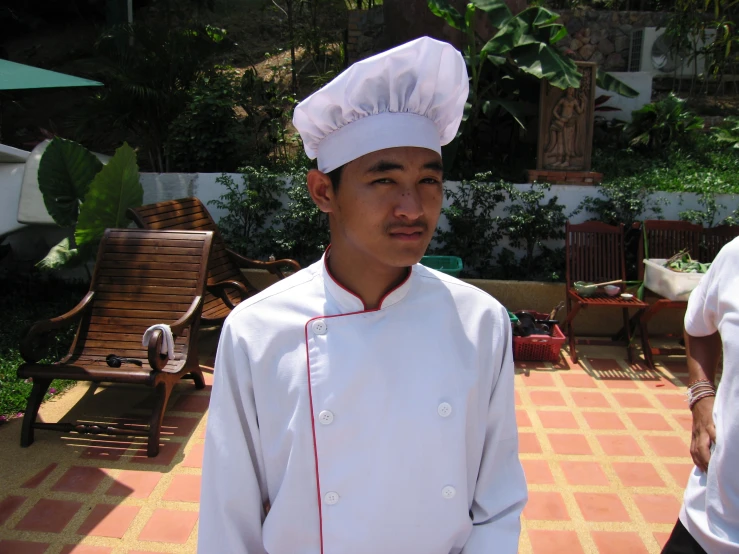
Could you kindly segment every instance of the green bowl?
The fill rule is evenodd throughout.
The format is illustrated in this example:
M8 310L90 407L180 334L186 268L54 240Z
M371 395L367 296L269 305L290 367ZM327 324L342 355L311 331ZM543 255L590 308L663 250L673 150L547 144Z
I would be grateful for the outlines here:
M583 282L578 281L578 282L573 283L575 289L580 296L585 297L589 297L595 294L598 288L597 286L591 283Z

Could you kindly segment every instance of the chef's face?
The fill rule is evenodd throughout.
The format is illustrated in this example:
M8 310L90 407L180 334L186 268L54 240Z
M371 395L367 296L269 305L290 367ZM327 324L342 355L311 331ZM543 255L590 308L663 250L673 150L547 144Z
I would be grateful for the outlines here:
M343 169L339 186L334 188L326 175L315 170L309 174L308 183L314 199L321 210L330 214L332 248L348 248L382 265L393 267L406 267L418 262L424 254L434 233L442 204L442 163L440 155L431 150L414 147L399 147L373 152L346 164Z

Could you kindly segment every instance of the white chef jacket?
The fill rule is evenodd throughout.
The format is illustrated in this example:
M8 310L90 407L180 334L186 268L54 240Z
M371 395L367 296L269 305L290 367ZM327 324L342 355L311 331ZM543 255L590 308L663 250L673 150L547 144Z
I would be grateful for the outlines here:
M323 259L240 304L225 321L216 357L214 384L209 409L202 481L198 550L200 554L504 554L517 552L521 512L527 500L526 482L519 459L514 404L511 327L507 313L497 301L476 287L416 264L405 281L385 296L377 310L365 310L362 301L332 278Z
M680 514L680 520L692 536L709 554L739 554L739 472L736 465L739 458L739 237L722 248L707 273L690 296L685 319L685 329L692 336L701 337L720 332L723 349L723 372L714 403L713 413L716 435L707 474L695 467L689 477Z

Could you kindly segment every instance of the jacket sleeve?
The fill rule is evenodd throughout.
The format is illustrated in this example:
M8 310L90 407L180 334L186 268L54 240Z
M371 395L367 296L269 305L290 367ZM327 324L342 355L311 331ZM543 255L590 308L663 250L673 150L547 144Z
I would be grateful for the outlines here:
M198 542L198 554L265 554L262 537L262 524L265 517L264 503L267 499L252 379L247 353L233 318L228 318L223 328L217 351L214 372L214 381L209 408L203 465Z
M514 386L514 370L512 354L512 335L507 313L503 308L503 322L492 347L496 350L493 356L494 363L498 366L497 379L494 383L488 407L484 448L472 506L473 528L462 554L487 554L493 551L499 554L517 554L521 528L520 517L528 498L526 481L518 452L518 436L515 415Z

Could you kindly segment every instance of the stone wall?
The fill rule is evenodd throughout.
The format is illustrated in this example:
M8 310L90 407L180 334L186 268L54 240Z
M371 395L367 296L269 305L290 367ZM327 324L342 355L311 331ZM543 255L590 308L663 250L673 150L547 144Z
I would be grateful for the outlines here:
M640 28L665 26L669 14L665 12L630 12L602 11L587 9L567 10L560 12L560 22L566 26L569 34L558 44L563 50L572 52L576 60L597 62L605 71L627 71L630 38L631 31Z
M382 5L368 10L353 10L349 12L347 45L346 50L347 62L350 64L370 56L377 52L383 50L384 28L384 14Z

